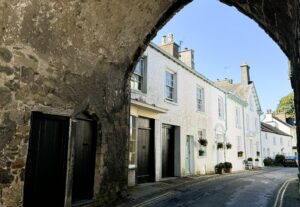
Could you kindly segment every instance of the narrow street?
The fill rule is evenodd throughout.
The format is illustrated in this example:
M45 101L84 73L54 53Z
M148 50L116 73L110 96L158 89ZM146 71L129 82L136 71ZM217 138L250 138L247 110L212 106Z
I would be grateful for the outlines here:
M164 207L168 206L172 207L176 206L203 207L218 207L222 206L239 207L257 207L269 207L273 206L277 196L277 194L283 184L288 180L296 178L297 168L267 168L262 170L228 175L209 178L205 180L199 180L196 177L194 182L190 182L168 190L163 191L159 195L155 194L152 196L145 196L145 199L133 199L121 205L123 207L136 206L147 206ZM288 206L300 206L300 204L294 204Z

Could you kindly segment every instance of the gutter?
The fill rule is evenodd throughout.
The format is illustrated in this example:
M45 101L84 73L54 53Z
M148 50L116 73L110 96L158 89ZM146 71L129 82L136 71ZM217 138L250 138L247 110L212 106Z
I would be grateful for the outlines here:
M242 112L243 116L243 129L244 143L244 152L245 150L244 156L244 160L246 160L246 151L247 153L246 146L246 139L245 124L245 114L244 113L245 111L243 106L242 110L243 114Z

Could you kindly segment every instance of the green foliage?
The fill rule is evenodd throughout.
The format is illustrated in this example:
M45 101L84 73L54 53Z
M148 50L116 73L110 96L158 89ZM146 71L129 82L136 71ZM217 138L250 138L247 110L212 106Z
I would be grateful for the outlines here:
M224 168L228 169L232 168L232 163L230 162L224 162Z
M253 161L253 159L254 158L250 157L246 160L251 161Z
M283 165L283 160L284 162L285 157L286 156L277 154L275 157L275 164L278 164Z
M272 158L268 157L263 160L265 166L272 166L274 162Z
M294 99L294 93L292 92L286 96L282 97L280 100L276 110L276 113L286 113L289 117L294 118L295 118L295 114Z
M257 158L254 160L257 162L260 160Z
M215 168L219 169L223 169L225 167L224 163L220 163L216 165Z

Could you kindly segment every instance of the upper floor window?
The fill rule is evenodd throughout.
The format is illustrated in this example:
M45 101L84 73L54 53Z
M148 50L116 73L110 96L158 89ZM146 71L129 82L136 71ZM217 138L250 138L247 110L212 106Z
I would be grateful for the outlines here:
M238 151L242 151L242 137L241 136L237 136L237 147Z
M203 112L205 111L204 98L204 88L197 87L196 95L197 97L197 110Z
M241 128L241 120L240 109L241 108L237 107L235 109L236 125L236 128Z
M148 58L144 57L140 59L140 60L137 64L134 72L131 77L131 89L134 89L146 93L146 65L147 59Z
M224 105L223 98L219 96L218 99L218 116L220 119L224 119Z
M268 140L268 136L266 132L265 135L265 139Z
M175 80L176 82L175 78L175 74L168 71L166 71L165 74L165 98L170 101L175 101Z
M283 139L284 138L280 137L280 145L283 145Z

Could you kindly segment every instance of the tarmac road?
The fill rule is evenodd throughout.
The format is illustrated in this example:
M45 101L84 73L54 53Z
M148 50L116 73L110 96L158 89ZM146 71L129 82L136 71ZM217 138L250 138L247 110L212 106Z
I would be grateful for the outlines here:
M230 207L273 207L276 200L276 207L285 207L284 201L279 201L284 200L284 196L280 196L285 192L284 186L287 186L288 181L297 177L297 168L266 168L266 169L244 173L232 174L228 176L222 176L216 177L202 181L189 182L189 183L161 192L159 195L149 196L143 200L139 199L138 203L136 202L123 203L121 206L131 206L140 207L144 206L151 207ZM300 201L296 203L292 202L288 206L300 207Z

